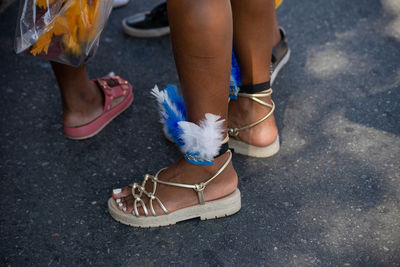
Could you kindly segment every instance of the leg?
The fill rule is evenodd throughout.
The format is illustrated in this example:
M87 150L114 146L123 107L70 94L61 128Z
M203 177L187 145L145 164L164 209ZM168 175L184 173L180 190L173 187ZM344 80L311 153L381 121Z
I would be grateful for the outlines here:
M272 44L274 46L275 46L280 42L281 38L281 36L277 19L276 9L275 5L275 1L274 4L273 21L273 34L272 39L273 37Z
M171 35L175 60L188 112L189 120L193 122L197 122L204 117L205 112L221 115L225 119L227 116L229 73L229 68L231 63L230 52L232 49L232 22L230 4L228 0L217 1L211 0L205 0L199 1L191 0L175 1L168 2L169 19L171 26Z
M271 61L271 86L278 74L283 67L288 61L290 57L290 50L288 44L287 38L284 30L279 27L277 19L276 8L273 13L273 34L272 38L273 42L273 47Z
M73 67L55 62L51 62L52 67L56 77L61 93L63 109L63 123L65 126L72 127L83 125L92 121L103 113L103 95L96 84L92 82L89 78L84 65L77 67Z
M272 47L273 16L275 12L273 0L255 0L249 1L235 0L231 0L233 13L234 25L234 48L241 71L243 85L252 84L259 84L270 80L270 61L265 59L271 59ZM237 101L231 101L229 104L229 126L233 128L243 126L258 120L264 116L269 112L269 108L261 105L250 99L239 96ZM258 125L240 132L238 137L246 143L256 146L266 146L271 144L276 140L278 132L273 115ZM266 97L261 100L271 103L270 97Z
M204 0L200 1L194 0L173 0L168 3L168 9L174 55L183 92L189 121L196 123L203 119L206 113L219 114L222 118L227 119L229 74L232 48L232 21L231 8L229 0ZM160 180L189 184L198 183L205 180L214 174L226 160L230 156L226 153L214 159L214 165L193 165L181 159L160 174ZM157 194L170 212L182 208L193 205L198 203L196 192L192 190L160 185L157 189ZM230 162L228 167L211 183L207 187L204 192L206 201L226 196L235 190L237 186L237 175ZM133 210L133 199L128 186L114 192L113 197L122 203L121 207L127 214ZM156 210L158 214L164 214L157 204Z

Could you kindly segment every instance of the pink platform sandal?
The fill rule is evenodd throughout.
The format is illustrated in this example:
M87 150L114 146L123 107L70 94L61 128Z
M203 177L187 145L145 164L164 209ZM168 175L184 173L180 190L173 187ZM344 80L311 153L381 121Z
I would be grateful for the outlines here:
M75 127L68 127L64 126L64 133L68 138L76 140L81 140L86 139L92 137L97 134L116 117L129 107L132 104L133 98L132 86L125 80L124 80L118 76L111 77L104 77L92 80L101 88L104 93L104 99L105 97L103 113L93 121L87 124L81 126ZM112 105L113 99L118 98L123 96L123 101L114 107Z

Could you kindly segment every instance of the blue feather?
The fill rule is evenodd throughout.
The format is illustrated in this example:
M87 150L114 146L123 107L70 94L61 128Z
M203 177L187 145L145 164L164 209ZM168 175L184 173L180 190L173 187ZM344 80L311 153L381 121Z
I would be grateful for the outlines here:
M239 91L239 87L241 84L241 75L239 66L235 56L234 51L232 51L232 62L230 80L230 93L229 97L234 100L236 100Z
M169 84L166 89L167 91L168 96L171 101L171 102L175 104L178 110L182 115L182 116L186 121L186 110L183 98L181 96L178 92L177 87L174 85Z
M178 122L186 119L186 112L184 104L182 97L178 94L176 86L172 85L168 85L168 87L164 89L167 93L170 103L166 101L160 104L164 107L164 113L161 112L161 115L164 121L168 134L179 147L183 146L183 142L180 137L182 133L182 129L179 127ZM172 108L175 107L176 109Z

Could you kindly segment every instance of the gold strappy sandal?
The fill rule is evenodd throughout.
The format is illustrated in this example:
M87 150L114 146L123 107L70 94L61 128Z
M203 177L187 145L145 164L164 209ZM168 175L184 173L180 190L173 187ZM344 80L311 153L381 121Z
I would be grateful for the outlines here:
M232 158L232 153L228 149L229 157L227 160L217 172L217 173L206 181L198 184L184 184L168 182L159 180L158 176L163 169L160 170L155 176L149 175L145 175L144 180L141 185L134 182L132 189L132 194L134 198L134 212L131 214L127 214L120 210L117 206L115 199L111 198L108 201L109 212L114 219L124 224L139 227L155 227L171 225L181 221L199 217L202 220L218 218L231 215L239 211L241 207L240 189L235 189L235 191L229 195L212 201L205 201L203 192L208 184L212 182L216 177L225 170ZM161 184L195 190L198 196L199 204L170 212L168 210L157 196L157 184ZM165 214L157 214L152 203L156 201ZM145 186L149 180L154 184L151 192L146 191ZM138 210L139 204L146 216L140 216ZM143 199L143 195L149 199L147 205Z
M271 96L272 92L273 92L271 88L269 88L269 82L265 83L255 85L241 86L240 89L241 93L238 93L238 96L243 97L249 98L254 101L258 103L271 109L266 116L257 121L242 127L238 128L229 128L228 132L231 137L229 141L229 147L234 150L235 153L241 154L249 156L263 158L272 156L278 152L280 147L279 140L279 134L273 143L267 146L261 147L248 144L240 140L239 135L240 131L246 130L255 126L264 121L272 115L275 109L275 104L271 99L272 105L258 98ZM270 89L259 91L257 91L261 89L266 87Z

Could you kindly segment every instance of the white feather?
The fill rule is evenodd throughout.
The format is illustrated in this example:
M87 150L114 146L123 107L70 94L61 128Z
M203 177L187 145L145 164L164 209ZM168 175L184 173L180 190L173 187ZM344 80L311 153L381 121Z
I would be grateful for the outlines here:
M157 85L156 84L152 90L151 89L151 94L156 97L156 99L158 103L162 103L163 101L163 91L161 91L159 90Z
M199 125L196 125L195 123L184 121L179 122L178 124L181 128L183 132L181 136L180 136L184 144L181 148L183 153L194 154L198 154L199 157L208 160L212 160L216 156L217 156L222 142L224 138L223 134L224 130L223 124L225 120L219 120L220 116L215 115L207 113L204 119L200 121Z
M165 111L162 105L162 103L164 100L164 95L162 91L159 91L158 87L156 84L155 86L151 91L151 95L153 95L155 97L158 104L158 108L160 113L165 113Z
M168 97L165 91L162 90L162 91L159 90L157 85L155 85L155 87L151 90L151 94L155 97L158 103L159 110L161 114L161 115L165 115L165 110L162 104L165 100L166 97ZM161 117L161 122L164 123L162 116Z
M178 109L175 103L171 101L166 90L159 90L157 85L155 85L155 87L151 90L151 94L155 97L158 103L161 114L162 115L166 117L167 120L168 118L168 114L166 114L163 104L165 102L166 102L173 112L175 114L182 120L186 120L185 119L183 115ZM161 118L161 122L165 125L164 120L165 119Z

